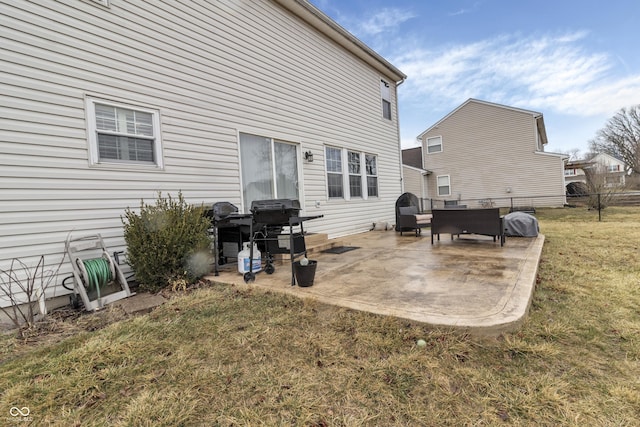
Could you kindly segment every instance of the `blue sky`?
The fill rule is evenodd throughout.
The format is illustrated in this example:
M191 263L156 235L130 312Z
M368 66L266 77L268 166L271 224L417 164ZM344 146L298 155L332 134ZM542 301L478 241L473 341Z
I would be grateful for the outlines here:
M583 154L588 150L588 142L620 108L640 104L640 0L541 0L534 2L515 0L310 0L313 4L409 76L398 89L401 139L404 148L416 146L415 137L469 98L474 98L543 113L549 141L545 151L566 152L577 149Z

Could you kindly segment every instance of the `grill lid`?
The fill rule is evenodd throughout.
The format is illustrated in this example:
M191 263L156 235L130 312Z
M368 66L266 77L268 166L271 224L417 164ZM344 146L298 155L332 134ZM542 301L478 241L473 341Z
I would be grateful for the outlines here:
M254 214L257 212L288 212L295 213L299 212L300 208L299 200L295 199L271 199L269 200L257 200L252 202L251 206L251 210Z
M228 202L218 202L213 204L212 209L213 219L217 221L224 219L230 215L238 212L238 208L234 205Z

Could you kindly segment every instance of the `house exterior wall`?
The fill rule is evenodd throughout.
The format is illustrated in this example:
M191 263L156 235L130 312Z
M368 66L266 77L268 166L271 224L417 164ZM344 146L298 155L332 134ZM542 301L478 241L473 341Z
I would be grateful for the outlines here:
M581 182L586 183L586 176L583 169L581 168L569 167L565 167L564 178L565 176L565 185L574 182Z
M430 198L442 200L478 200L478 202L469 202L471 208L481 200L491 199L496 206L510 206L513 197L513 205L561 206L564 202L563 156L538 151L538 145L541 139L534 115L524 111L487 103L470 100L421 135L424 148L424 168L432 172L428 178L428 193ZM442 136L442 152L428 153L426 144L427 138ZM451 194L447 196L438 195L438 176L449 176Z
M419 198L425 198L429 195L427 193L426 182L426 178L425 171L420 169L405 165L403 165L403 176L404 192L409 192L415 194Z
M297 144L303 213L325 216L304 226L311 231L328 233L332 237L367 231L373 221L394 219L394 202L401 191L400 147L397 120L395 76L370 65L274 1L218 1L178 6L174 1L111 0L106 8L99 1L39 0L28 2L0 1L0 58L2 62L0 86L0 266L5 269L14 256L29 264L44 254L50 266L62 260L66 236L100 233L110 251L125 250L121 217L127 207L138 208L142 199L151 203L159 193L175 195L180 191L189 203L208 205L217 201L228 201L242 208L242 198L238 141L241 131ZM159 110L163 160L163 168L90 165L85 104L87 96ZM326 144L377 155L379 196L356 200L328 200L323 151ZM382 119L380 79L390 83L392 120ZM303 162L302 153L309 150L315 155L312 163ZM61 269L61 278L71 271L66 262Z

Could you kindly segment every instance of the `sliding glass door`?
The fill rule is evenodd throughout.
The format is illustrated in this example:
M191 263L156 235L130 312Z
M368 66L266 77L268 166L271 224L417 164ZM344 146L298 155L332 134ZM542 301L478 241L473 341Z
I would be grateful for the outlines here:
M244 206L247 213L250 209L252 201L259 200L283 198L292 199L299 199L298 176L298 163L297 146L293 144L274 140L270 138L240 133L240 148Z

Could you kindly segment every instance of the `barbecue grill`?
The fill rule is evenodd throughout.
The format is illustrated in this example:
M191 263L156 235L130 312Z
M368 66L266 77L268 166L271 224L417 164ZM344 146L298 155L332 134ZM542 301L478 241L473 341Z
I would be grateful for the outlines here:
M221 257L220 250L220 244L225 245L229 244L228 249L234 249L229 255L223 248L223 254L225 258L228 256L236 256L243 241L242 237L243 229L247 228L251 229L252 221L252 214L240 214L236 206L228 202L218 202L213 204L212 209L208 210L205 214L210 220L212 224L213 245L214 257L214 275L218 276Z
M273 259L273 254L289 254L291 259L292 281L292 286L295 285L295 276L293 272L293 264L297 256L306 255L306 248L304 237L303 222L309 220L322 217L322 215L300 217L299 213L301 209L299 201L295 199L254 200L251 205L252 221L252 228L250 248L250 259L253 259L253 242L263 243L266 262L264 272L271 275L275 270ZM255 280L255 275L250 266L250 271L244 274L245 283ZM289 227L288 235L281 233L285 227ZM294 233L293 227L299 226L299 231Z
M300 204L298 200L292 199L273 199L271 200L257 200L252 202L251 207L251 211L253 215L253 220L254 224L262 224L270 226L283 226L289 224L289 218L293 216L298 216L300 209Z
M265 265L263 270L268 274L273 274L275 270L273 254L289 254L291 259L292 285L295 285L295 276L293 272L295 258L306 254L306 247L304 237L303 222L322 217L322 215L310 216L298 216L301 210L299 201L295 199L272 199L252 201L250 213L246 214L239 213L236 206L228 202L216 202L206 215L210 218L212 223L215 257L215 276L219 274L218 268L220 261L220 243L234 245L236 249L242 245L243 237L248 234L250 251L249 257L252 261L254 244L259 245ZM249 262L249 272L244 273L244 280L248 283L254 281L256 276L253 270L253 263ZM288 227L288 234L283 234L284 227ZM223 258L227 256L223 245ZM300 227L295 232L293 227Z

